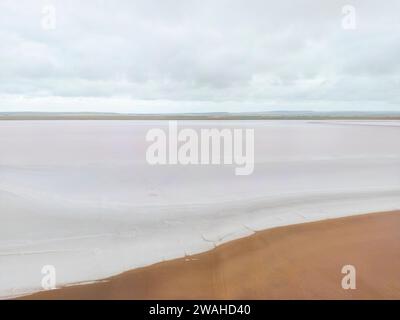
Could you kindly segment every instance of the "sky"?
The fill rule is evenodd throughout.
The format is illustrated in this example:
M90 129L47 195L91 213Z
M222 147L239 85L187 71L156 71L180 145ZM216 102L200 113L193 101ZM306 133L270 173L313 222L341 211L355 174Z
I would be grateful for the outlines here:
M352 111L400 111L400 0L356 0L350 1L324 0L275 0L161 0L155 1L67 0L0 0L0 112L13 112L17 111L166 113L171 112L248 112L277 110Z

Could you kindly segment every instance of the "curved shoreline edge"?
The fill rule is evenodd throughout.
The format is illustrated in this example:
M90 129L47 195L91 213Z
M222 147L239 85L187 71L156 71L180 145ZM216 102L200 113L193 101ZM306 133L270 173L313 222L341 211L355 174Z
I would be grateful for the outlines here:
M159 263L146 267L135 269L94 283L69 286L50 291L44 291L23 297L21 299L400 299L400 211L391 211L338 218L279 227L257 232L253 235L228 242L206 252ZM341 273L342 266L350 264L356 266L356 290L344 290L341 286L342 279L345 275Z

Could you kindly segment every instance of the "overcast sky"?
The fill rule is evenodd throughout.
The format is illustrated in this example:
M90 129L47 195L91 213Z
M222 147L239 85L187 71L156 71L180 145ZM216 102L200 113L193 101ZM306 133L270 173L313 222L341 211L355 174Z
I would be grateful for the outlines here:
M0 111L61 111L138 112L198 112L288 110L395 110L400 111L400 0L375 1L367 0L350 1L324 0L229 1L219 0L142 1L70 0L0 0ZM352 5L355 9L355 25L349 11L342 12L344 5ZM52 15L55 7L55 21Z

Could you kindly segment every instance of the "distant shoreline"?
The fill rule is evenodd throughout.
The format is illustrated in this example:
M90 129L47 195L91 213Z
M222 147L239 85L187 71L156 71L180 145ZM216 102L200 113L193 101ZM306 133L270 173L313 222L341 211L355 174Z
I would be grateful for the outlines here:
M24 120L400 120L400 113L379 113L333 112L321 113L317 112L297 113L293 112L281 113L277 112L257 113L203 113L193 114L189 113L177 114L130 114L108 113L42 113L16 112L0 113L0 121L13 120L11 121Z

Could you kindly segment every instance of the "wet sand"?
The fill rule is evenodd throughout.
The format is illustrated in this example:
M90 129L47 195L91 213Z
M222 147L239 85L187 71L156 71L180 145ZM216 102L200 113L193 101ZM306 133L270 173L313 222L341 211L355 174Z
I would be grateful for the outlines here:
M400 211L355 216L276 228L259 232L251 236L227 243L207 252L179 259L163 262L143 268L132 270L98 283L66 287L60 289L33 294L23 298L30 299L400 299ZM341 273L342 266L351 264L356 267L356 290L344 290L341 286L342 279L345 275Z

